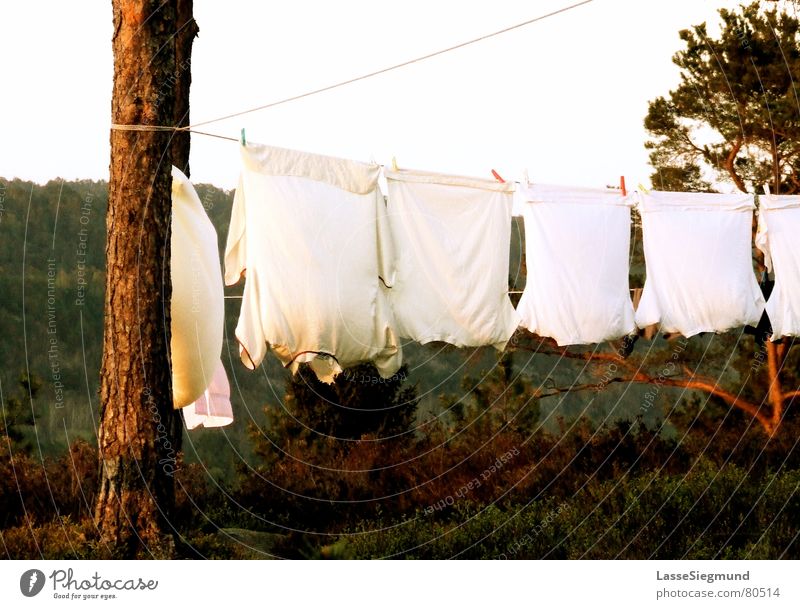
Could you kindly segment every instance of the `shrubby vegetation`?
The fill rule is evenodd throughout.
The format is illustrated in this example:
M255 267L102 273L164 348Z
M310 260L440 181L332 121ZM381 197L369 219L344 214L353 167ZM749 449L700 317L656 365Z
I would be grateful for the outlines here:
M307 368L287 383L283 408L269 408L267 425L250 425L255 454L230 482L221 482L200 463L179 463L176 529L183 541L179 549L184 557L229 558L287 557L300 558L651 558L798 558L796 513L799 508L800 459L796 446L798 423L786 422L786 433L771 439L737 413L714 401L686 400L673 411L666 426L649 426L640 419L599 425L586 418L560 422L556 432L545 430L526 375L513 375L512 357L506 355L477 386L467 379L461 400L445 398L441 415L420 421L411 415L417 403L414 389L400 375L363 393L353 380L377 373L371 366L362 366L332 386L321 385ZM35 450L5 436L0 454L0 506L2 551L11 558L104 556L91 522L91 506L96 487L96 456L93 448L79 439L64 456L42 458ZM341 407L341 399L368 416Z

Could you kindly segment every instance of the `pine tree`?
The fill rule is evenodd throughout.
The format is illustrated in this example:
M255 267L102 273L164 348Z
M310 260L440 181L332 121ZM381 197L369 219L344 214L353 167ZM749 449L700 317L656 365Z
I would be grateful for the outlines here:
M651 138L646 144L655 173L650 177L655 188L665 190L710 191L709 178L732 184L744 193L768 183L773 193L792 194L800 192L800 72L800 26L795 11L777 2L772 9L764 9L759 2L740 6L738 11L720 9L721 32L717 38L710 36L705 23L679 32L685 48L674 55L673 62L681 69L680 84L666 95L651 101L644 124Z

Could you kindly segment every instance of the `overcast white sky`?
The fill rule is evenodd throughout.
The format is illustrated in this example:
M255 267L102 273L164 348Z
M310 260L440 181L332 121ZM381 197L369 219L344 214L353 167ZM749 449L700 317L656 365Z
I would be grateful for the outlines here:
M537 182L593 186L615 184L623 173L630 184L647 181L649 174L642 122L650 99L668 92L679 80L671 57L681 46L677 31L703 21L717 24L716 9L739 4L723 0L596 0L589 4L485 42L328 93L205 127L209 131L236 137L245 126L249 140L360 160L388 163L394 155L402 167L489 177L492 167L508 179L518 179L525 168ZM191 119L197 122L256 106L375 70L526 20L570 4L575 0L405 0L396 3L377 0L288 0L259 2L195 0L195 15L201 30L194 46ZM54 178L108 178L111 71L111 0L76 2L50 1L4 2L0 8L0 176L45 181ZM237 143L195 135L192 139L192 180L234 188L239 166Z

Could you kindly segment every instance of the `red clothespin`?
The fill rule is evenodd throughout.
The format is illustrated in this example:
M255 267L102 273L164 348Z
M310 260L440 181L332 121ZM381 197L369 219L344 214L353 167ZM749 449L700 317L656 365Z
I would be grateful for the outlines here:
M493 176L497 181L501 183L505 183L505 180L493 169L492 168L491 172Z
M620 176L620 189L623 196L627 196L627 192L625 182L625 178L624 176Z

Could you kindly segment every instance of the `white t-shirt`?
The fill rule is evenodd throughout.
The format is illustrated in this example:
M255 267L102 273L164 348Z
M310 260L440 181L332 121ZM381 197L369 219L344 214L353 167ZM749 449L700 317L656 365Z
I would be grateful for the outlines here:
M526 286L517 308L523 327L540 336L553 338L559 345L591 344L619 338L635 330L634 312L630 296L628 277L632 196L623 197L621 193L609 190L538 185L518 186L517 199L524 220L527 277Z
M388 187L388 219L397 254L397 271L390 297L400 335L422 343L441 341L460 346L492 345L502 350L518 325L518 317L508 296L508 278L513 185L487 180L406 170L385 171Z
M211 223L193 186L181 171L173 166L172 175L171 279L172 283L171 312L171 355L174 408L189 406L203 394L210 384L220 362L223 339L224 315L224 298L216 231Z
M392 252L385 225L385 204L377 184L379 166L250 143L240 148L243 166L235 196L225 256L225 282L233 286L246 271L244 294L236 334L241 346L241 360L251 370L261 363L269 346L284 365L295 371L301 362L308 362L322 381L329 382L345 367L372 360L381 375L390 376L400 368L402 358L381 276L388 281L392 274Z
M746 194L732 194L653 192L649 194L639 193L643 230L643 241L646 263L646 280L641 300L634 319L639 327L660 323L663 332L678 332L687 337L703 332L723 332L732 328L757 324L764 310L764 300L753 270L751 243L753 196Z

